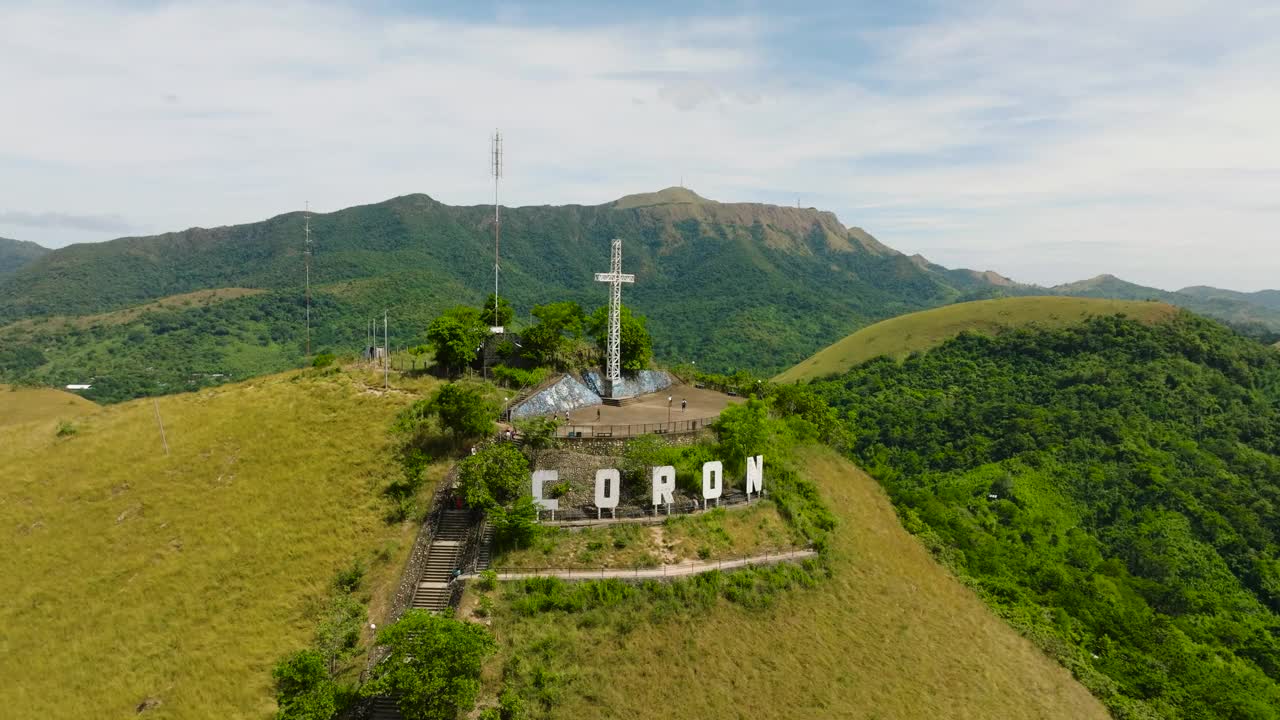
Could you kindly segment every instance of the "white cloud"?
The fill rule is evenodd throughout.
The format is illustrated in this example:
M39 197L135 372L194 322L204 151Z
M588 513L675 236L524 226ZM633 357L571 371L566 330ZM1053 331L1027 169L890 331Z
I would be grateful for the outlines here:
M1280 255L1272 239L1280 205L1280 92L1271 78L1280 67L1280 14L1195 3L1057 5L1030 11L1011 5L947 11L922 25L858 29L853 35L870 56L850 56L847 71L816 75L792 61L785 48L805 41L791 21L764 17L676 18L577 29L369 14L356 6L205 2L137 8L37 5L0 9L0 87L6 88L0 145L0 210L127 216L152 231L252 221L303 205L332 209L418 191L451 203L483 203L490 196L486 137L496 125L507 137L506 203L595 203L684 181L710 198L791 203L797 194L907 252L921 250L943 264L995 269L1021 279L1051 284L1105 271L1165 287L1205 282L1246 289L1280 285ZM85 236L7 226L0 214L0 233L54 243ZM506 8L504 16L528 20L534 9Z

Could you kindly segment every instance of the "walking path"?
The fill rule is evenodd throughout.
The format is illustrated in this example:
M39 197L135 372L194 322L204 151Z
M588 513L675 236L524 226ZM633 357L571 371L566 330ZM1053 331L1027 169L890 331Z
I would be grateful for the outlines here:
M646 568L620 569L599 568L595 569L554 569L523 571L497 572L497 581L519 580L535 577L555 577L566 580L585 580L615 578L622 579L657 579L693 575L714 570L727 570L741 567L767 565L783 562L798 562L804 559L818 556L815 550L806 549L779 553L769 553L757 556L718 561L685 562L677 564ZM461 579L474 579L478 577L477 573L461 575Z

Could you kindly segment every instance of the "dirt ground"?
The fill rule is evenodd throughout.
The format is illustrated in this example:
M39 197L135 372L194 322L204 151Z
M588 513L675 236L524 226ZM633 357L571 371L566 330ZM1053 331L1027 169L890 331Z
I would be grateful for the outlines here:
M716 391L696 388L690 385L675 385L663 391L642 396L639 402L621 407L603 405L580 409L570 413L569 429L579 427L584 429L600 427L650 424L699 420L717 416L728 404L744 402L742 397L732 397ZM688 403L682 410L682 400ZM667 397L671 398L669 411Z

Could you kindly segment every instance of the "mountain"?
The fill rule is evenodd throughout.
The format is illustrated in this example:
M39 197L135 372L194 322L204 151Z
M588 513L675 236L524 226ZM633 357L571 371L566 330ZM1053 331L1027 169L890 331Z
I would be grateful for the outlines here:
M1049 290L1057 294L1074 296L1142 300L1158 300L1189 309L1194 312L1232 324L1255 335L1280 332L1280 291L1264 291L1257 293L1239 293L1234 291L1195 287L1173 292L1143 286L1128 282L1111 275L1101 275L1090 279L1053 287Z
M1110 315L1059 328L1030 328L994 335L964 334L900 362L868 362L807 386L841 412L851 454L885 486L904 524L997 612L1069 669L1121 718L1275 718L1280 704L1280 465L1280 353L1189 312L1151 325Z
M12 274L32 262L51 251L47 248L32 242L14 240L0 237L0 277Z
M648 320L658 358L671 362L694 362L708 370L770 373L788 367L833 340L877 320L948 303L988 284L980 274L921 263L884 245L862 229L844 227L831 212L770 205L711 201L681 187L593 206L537 206L502 209L502 293L524 318L533 305L572 299L589 308L606 303L606 291L592 276L608 268L610 239L624 238L623 270L638 276L623 292L623 301ZM298 364L303 354L303 213L293 212L255 223L72 246L51 252L0 283L0 336L21 358L0 359L0 377L27 376L68 383L88 374L131 378L115 399L189 383L192 374L238 376L272 371ZM364 344L367 321L389 309L391 345L420 343L429 319L453 303L480 304L492 284L493 212L490 206L449 207L425 195L410 195L312 217L313 347L351 352ZM265 291L187 309L177 303L123 323L88 325L72 335L64 323L26 323L19 334L12 323L39 318L107 313L173 296L222 287Z
M1266 307L1280 311L1280 290L1265 290L1249 293L1235 291L1205 286L1194 286L1181 289L1177 293L1198 298L1206 301L1221 300L1246 303Z
M1173 305L1157 302L1050 296L1004 298L958 303L888 319L861 329L831 345L774 378L774 382L787 383L804 381L844 372L865 361L882 356L900 359L914 352L926 351L964 332L1000 333L1011 329L1031 327L1061 327L1082 322L1091 317L1121 314L1150 323L1168 319L1179 312Z

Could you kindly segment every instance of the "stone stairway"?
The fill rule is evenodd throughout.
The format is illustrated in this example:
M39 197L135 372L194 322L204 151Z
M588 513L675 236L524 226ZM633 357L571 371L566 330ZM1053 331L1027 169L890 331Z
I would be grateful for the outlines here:
M403 720L403 717L398 708L395 699L388 696L381 696L373 699L368 716L369 720Z
M450 582L471 525L470 511L460 510L446 510L442 514L439 526L429 548L425 568L415 588L411 607L441 612L449 606L452 593Z

